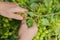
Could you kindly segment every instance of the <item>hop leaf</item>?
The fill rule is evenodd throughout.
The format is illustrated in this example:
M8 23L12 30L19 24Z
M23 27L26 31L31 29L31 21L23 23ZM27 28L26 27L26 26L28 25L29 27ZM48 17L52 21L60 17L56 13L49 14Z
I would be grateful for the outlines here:
M33 21L32 20L28 20L27 23L28 27L31 27L33 23Z
M43 18L41 21L42 23L42 25L49 25L49 23L48 19Z
M32 12L28 12L28 14L30 17L34 17L34 13Z

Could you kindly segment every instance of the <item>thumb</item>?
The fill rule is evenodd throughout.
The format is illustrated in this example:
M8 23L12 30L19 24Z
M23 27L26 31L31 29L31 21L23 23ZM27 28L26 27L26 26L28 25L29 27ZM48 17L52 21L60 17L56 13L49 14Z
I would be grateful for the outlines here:
M36 35L36 34L38 30L38 29L35 23L34 23L32 27L30 29L29 27L30 35L32 38Z
M21 35L24 31L28 29L27 25L26 24L26 20L22 20L21 26L19 30L19 35Z
M1 11L0 10L0 15L1 15L5 17L11 18L19 20L23 20L23 16L22 18L20 15L12 13L13 12Z

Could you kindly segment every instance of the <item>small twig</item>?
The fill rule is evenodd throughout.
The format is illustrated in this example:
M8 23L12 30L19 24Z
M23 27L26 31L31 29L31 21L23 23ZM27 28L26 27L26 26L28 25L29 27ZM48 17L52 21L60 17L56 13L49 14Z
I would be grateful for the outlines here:
M46 17L44 16L48 16L60 14L60 12L56 13L49 14L45 15L42 15L42 16Z
M44 15L39 16L41 15L36 15L34 16L40 17L44 17L54 15L60 14L60 12L56 13L55 13Z
M55 13L44 15L39 16L41 15L35 15L37 18L42 17L50 16L60 14L60 12L56 13ZM32 17L27 17L25 18L30 19L34 20Z

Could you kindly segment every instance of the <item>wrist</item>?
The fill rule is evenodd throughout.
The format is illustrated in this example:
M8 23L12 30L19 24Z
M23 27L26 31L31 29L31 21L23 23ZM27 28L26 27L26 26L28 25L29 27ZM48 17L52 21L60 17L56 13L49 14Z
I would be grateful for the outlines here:
M33 40L31 38L25 37L19 37L18 40Z
M25 39L21 38L23 39L17 39L20 40L27 40L29 39ZM30 38L29 40L31 40Z

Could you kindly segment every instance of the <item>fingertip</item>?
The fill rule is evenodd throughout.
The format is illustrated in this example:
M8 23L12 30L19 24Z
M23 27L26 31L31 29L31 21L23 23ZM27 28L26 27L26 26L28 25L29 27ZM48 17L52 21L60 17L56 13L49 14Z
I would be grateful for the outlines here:
M34 22L32 27L36 30L34 31L38 31L38 28L35 22Z
M23 20L22 16L20 19L19 17L19 20Z
M33 27L37 27L36 23L34 22L32 26Z
M15 19L19 20L23 20L23 17L16 17Z
M22 20L22 24L26 24L26 20Z
M23 11L27 12L28 10L24 8L21 8L20 6L20 10Z
M38 28L36 26L36 31L38 31Z
M36 29L34 30L37 31L38 31L38 27L37 26L32 28Z
M28 10L24 8L22 8L23 10L27 12Z

